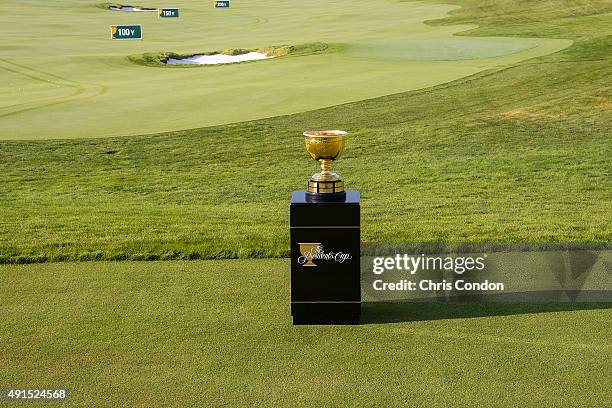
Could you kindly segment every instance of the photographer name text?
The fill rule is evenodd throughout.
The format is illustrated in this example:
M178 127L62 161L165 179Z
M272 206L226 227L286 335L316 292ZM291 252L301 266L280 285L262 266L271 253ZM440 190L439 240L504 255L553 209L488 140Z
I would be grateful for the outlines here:
M486 254L479 256L438 256L397 254L394 256L373 258L372 271L374 275L381 275L386 272L397 271L413 275L419 272L434 272L438 274L442 272L454 272L454 276L458 278L468 272L478 273L486 269ZM372 284L374 290L379 291L505 291L505 286L503 282L495 282L475 279L476 274L470 274L470 279L400 279L393 282L386 282L381 279L374 280Z

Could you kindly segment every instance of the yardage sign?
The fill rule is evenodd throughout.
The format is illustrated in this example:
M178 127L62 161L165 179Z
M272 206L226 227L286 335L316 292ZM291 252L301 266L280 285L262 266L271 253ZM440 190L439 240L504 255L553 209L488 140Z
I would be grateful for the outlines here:
M111 39L116 40L142 39L142 30L141 25L111 25Z
M230 6L230 1L228 0L218 0L216 1L215 2L215 8L229 8Z
M162 8L158 9L158 14L159 18L178 18L179 16L179 9L177 8Z

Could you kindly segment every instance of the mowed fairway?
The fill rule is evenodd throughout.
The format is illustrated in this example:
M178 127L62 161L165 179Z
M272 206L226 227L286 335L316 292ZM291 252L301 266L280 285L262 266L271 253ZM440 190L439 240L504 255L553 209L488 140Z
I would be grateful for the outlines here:
M610 311L605 304L467 304L388 305L364 304L363 326L291 326L288 306L288 260L229 260L225 261L89 263L73 263L0 267L0 362L0 385L8 386L69 387L72 405L85 407L224 406L326 407L330 406L379 407L606 407L610 400Z
M446 83L487 69L506 66L527 59L551 53L569 46L573 40L554 36L494 37L455 37L456 33L475 28L474 24L431 26L424 21L446 17L457 5L415 2L353 0L277 1L232 1L231 9L214 9L211 1L175 1L170 5L181 9L180 19L158 19L155 13L135 13L106 10L96 6L96 2L69 0L59 2L10 0L3 2L3 21L0 30L0 139L30 139L104 137L154 133L249 120L294 113ZM253 48L323 42L327 48L322 52L230 66L175 68L142 66L127 60L129 55L163 51L191 53L238 48ZM110 41L110 24L143 24L144 41ZM162 1L143 1L142 6L154 7L167 5Z

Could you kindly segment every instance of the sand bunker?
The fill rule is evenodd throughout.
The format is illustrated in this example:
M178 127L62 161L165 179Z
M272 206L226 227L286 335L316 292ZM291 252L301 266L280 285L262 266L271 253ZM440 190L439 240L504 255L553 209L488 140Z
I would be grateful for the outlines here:
M228 64L247 61L261 60L274 57L267 54L258 52L249 52L242 54L234 55L220 54L222 53L207 55L194 55L190 57L182 58L178 59L169 57L165 64L174 65L180 64L201 65L205 65Z
M155 8L136 7L134 6L116 6L112 5L108 7L111 10L119 11L138 12L154 12L158 10Z

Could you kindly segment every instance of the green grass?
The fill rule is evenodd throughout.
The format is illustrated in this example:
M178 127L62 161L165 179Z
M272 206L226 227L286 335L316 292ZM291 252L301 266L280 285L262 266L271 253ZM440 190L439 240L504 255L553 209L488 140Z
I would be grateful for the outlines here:
M552 38L491 38L453 37L454 33L474 27L470 25L433 26L424 24L425 20L443 18L457 6L433 3L360 0L327 1L323 0L238 1L229 10L215 10L211 1L175 0L171 6L181 8L181 17L177 19L160 19L153 13L110 11L83 0L65 0L61 2L4 0L5 20L0 29L0 71L4 80L0 84L0 139L58 139L146 134L237 122L305 111L444 83L494 67L499 67L562 49L570 45L572 41ZM308 53L252 63L208 67L204 69L166 69L158 64L146 67L133 63L128 56L167 53L183 55L233 49L259 49L274 45L295 46L304 44L323 43L335 45L326 52ZM143 41L110 41L110 24L138 24L143 26ZM146 7L160 4L142 3ZM27 36L23 33L27 21Z
M95 6L104 10L110 10L110 7L120 7L125 6L119 3L105 2L101 3L95 4L97 5ZM136 7L140 7L142 8L143 6L131 4L129 5Z
M301 132L313 128L342 128L351 131L345 156L335 166L350 188L363 191L362 242L567 242L608 243L612 237L612 191L609 173L612 166L610 138L611 102L610 15L607 8L588 2L579 3L593 12L587 16L568 7L560 17L561 2L552 4L536 19L519 4L502 1L490 26L484 17L489 9L468 7L458 15L472 14L474 22L484 21L481 29L488 35L507 30L503 22L514 27L516 36L532 32L539 24L546 33L576 41L569 49L498 71L488 71L466 79L420 91L404 93L293 115L235 124L136 137L81 140L5 141L0 144L0 262L35 262L65 260L179 259L287 256L288 250L288 203L290 191L304 187L305 178L317 169L305 152ZM559 18L564 22L557 32L552 32Z
M434 75L436 83L478 72L470 77L434 87L292 115L213 127L131 137L0 142L0 263L82 260L149 260L287 256L289 191L300 188L316 167L305 154L301 132L313 128L342 128L351 131L346 154L335 166L350 187L363 191L363 242L464 242L609 243L612 237L611 135L612 7L605 1L497 1L452 0L462 6L445 19L427 22L450 33L469 28L448 51L455 59L488 49L474 37L508 36L570 39L574 45L560 52L529 60L453 61L455 68L432 60L415 71L381 63L379 75L397 76L379 83L361 76L383 94L422 87L407 80ZM87 262L0 266L0 387L68 387L76 406L242 406L603 407L610 402L610 304L428 304L364 303L362 326L292 327L289 314L289 261L282 258L161 262ZM68 59L53 54L75 38L57 36L45 57L20 58L47 43L34 44L22 33L22 23L11 17L2 44L0 65L10 81L0 103L24 103L24 115L0 116L1 138L80 137L120 125L106 114L115 105L101 103L117 83L137 88L154 82L119 76L105 84L97 83L100 68L153 72L160 76L209 73L209 69L175 70L138 66L121 55L165 50L183 53L195 51L188 40L181 50L173 40L152 50L137 44L98 56L99 49L86 42ZM160 112L178 115L176 122L163 125L176 129L201 120L193 108L202 99L188 97L195 89L172 90L176 112L146 104L157 87L137 96L145 116L114 110L137 129ZM20 10L31 19L33 32L63 23L58 15L47 16L48 3L32 1L6 11ZM210 50L325 40L301 37L299 42L266 39L262 22L252 44L222 44L220 32L211 39ZM124 18L85 2L66 1L55 5L63 15L105 13L105 20ZM316 58L345 54L377 56L377 44L349 47L332 40L334 51ZM313 18L322 23L339 18L340 10L317 10L313 1ZM375 19L397 4L386 3L370 13L369 34L381 24ZM30 69L43 61L63 60L59 77L51 67ZM407 56L423 58L427 43L414 44ZM451 6L418 5L441 17ZM340 95L367 88L360 84L335 88ZM372 2L354 2L360 11L372 8ZM147 22L145 37L155 33L155 23ZM39 78L35 86L23 73ZM355 18L346 12L344 24ZM245 95L244 105L256 103ZM242 66L270 66L269 62ZM281 108L288 100L274 100Z
M363 326L291 326L288 301L289 262L285 260L232 260L228 261L83 263L0 266L0 315L0 385L5 386L69 387L72 405L84 407L117 406L141 407L160 406L256 406L483 407L603 407L610 402L610 372L609 304L363 304Z

